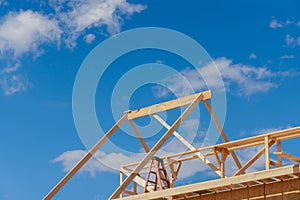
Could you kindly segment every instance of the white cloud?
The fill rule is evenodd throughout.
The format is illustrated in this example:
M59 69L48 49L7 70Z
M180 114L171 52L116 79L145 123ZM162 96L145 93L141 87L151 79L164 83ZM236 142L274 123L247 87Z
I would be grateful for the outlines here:
M129 155L125 155L122 153L106 153L102 151L98 150L94 156L81 168L80 172L86 172L93 176L97 173L106 171L107 172L119 172L120 166L132 163L141 161L144 157L146 153L133 153ZM63 153L56 158L51 161L54 163L62 163L64 171L68 171L88 152L84 150L74 150L72 151L68 151ZM176 138L173 138L159 150L156 154L156 156L162 157L179 153L186 151L188 149L181 141ZM207 166L199 160L199 161L189 163L184 165L186 167L180 171L180 175L179 178L181 179L189 177L200 171L208 170ZM186 120L185 129L188 130L192 127L189 125L196 124L195 119ZM187 135L182 135L189 141L193 139L194 135L192 132ZM193 144L197 149L202 145L198 143L199 144Z
M282 28L289 25L294 24L295 24L295 22L288 19L284 21L280 22L276 19L272 19L274 20L270 20L272 21L270 22L269 27L273 29Z
M253 131L252 135L258 135L265 134L278 131L286 129L291 128L290 126L285 126L287 127L279 126L281 127L271 128L266 128L258 129L254 131Z
M8 74L10 75L2 75L0 79L0 86L4 93L4 95L13 95L13 94L22 92L27 90L31 85L30 83L24 75L16 74L18 75L12 75Z
M81 173L86 172L93 176L94 176L98 173L104 172L108 172L119 173L120 166L141 161L145 155L143 154L135 154L131 156L127 156L121 153L113 153L107 154L101 151L97 151L94 157L91 158L80 170ZM57 163L62 163L64 172L67 172L71 170L81 158L83 158L87 151L81 150L75 150L69 151L63 153L56 158L50 162ZM192 176L198 172L209 170L210 168L205 165L201 160L197 159L192 162L188 162L184 163L180 171L178 179L182 179L187 178ZM172 152L161 150L156 155L161 156L171 155L175 153L175 152ZM176 147L183 151L179 151L176 149L176 153L185 151L187 149L180 143L176 143L181 145Z
M114 34L120 32L120 28L122 23L122 16L129 16L136 12L138 13L145 9L145 6L138 4L131 4L124 0L76 0L72 1L60 0L50 0L49 4L54 8L57 13L58 19L64 27L67 32L66 42L69 47L74 47L76 44L76 40L80 34L82 34L86 29L103 27L103 26L107 27L107 32L110 34Z
M256 67L240 63L235 65L231 60L224 57L221 57L206 65L197 69L193 69L187 68L180 72L184 77L177 74L173 76L167 78L163 80L166 86L172 91L176 92L177 95L182 96L189 94L189 85L186 84L185 77L196 92L207 88L206 82L210 83L211 89L219 90L223 89L223 85L225 85L226 89L237 94L242 95L249 96L256 93L261 92L266 92L273 88L279 87L274 80L279 77L285 77L290 75L290 72L273 72L265 67ZM154 94L158 96L168 95L169 90L165 89L156 89L160 86L156 86L154 89ZM224 84L219 81L219 73L221 74ZM219 71L214 67L216 65ZM201 77L199 74L200 71Z
M250 59L256 59L257 57L255 53L251 53L249 56Z
M86 34L86 30L92 28L98 28L106 26L109 34L118 33L123 22L123 17L128 17L134 13L144 10L145 6L138 4L133 4L129 3L125 0L76 0L72 1L62 0L50 0L49 4L55 9L55 13L47 15L31 10L10 12L0 20L0 61L8 66L1 70L0 67L0 86L6 95L10 95L27 89L31 85L25 76L17 73L21 65L21 61L24 56L31 56L35 59L45 53L43 45L51 45L55 44L59 48L62 37L67 47L75 47L77 38L81 35ZM83 38L86 43L92 43L96 36L93 34L88 34ZM0 0L0 6L8 5L7 1ZM10 68L9 63L19 62L19 64Z
M292 48L296 46L300 46L300 36L298 37L294 37L289 34L287 34L285 40L286 46L291 47L292 47Z
M295 37L293 37L289 34L287 34L285 40L286 45L289 46L294 46L295 44Z
M23 54L30 52L36 52L41 45L47 43L52 43L54 42L59 43L60 39L61 31L58 26L56 21L49 19L49 17L33 11L31 9L26 11L14 12L10 12L4 19L0 26L0 49L2 56L8 53L12 53L15 57L19 57Z
M283 27L283 24L278 22L276 19L274 19L270 22L269 27L274 29Z
M266 128L259 128L249 132L244 131L240 133L240 136L256 136L258 135L270 133L286 129L291 128L291 126L289 125L285 126L274 127Z
M188 132L190 131L194 131L196 126L197 128L199 125L199 120L197 119L188 119L184 121L183 120L182 127L183 129L184 127L184 130Z
M0 74L10 74L17 71L21 66L19 62L17 62L12 66L9 65L7 66L2 70L1 69Z
M121 165L123 165L131 163L136 162L142 159L142 154L135 154L131 156L127 156L121 153L113 153L107 154L101 151L97 151L95 155L81 168L81 172L87 172L91 174L93 176L97 173L106 171L107 172L116 172L116 170L119 170ZM72 169L73 166L82 158L83 158L87 151L83 150L74 150L72 151L68 151L63 153L52 161L53 163L61 162L63 166L64 171L68 171Z
M93 34L89 34L84 37L84 41L89 44L91 44L95 39L95 35Z
M284 55L279 58L281 59L292 59L296 57L293 55Z
M291 25L296 26L296 28L300 27L300 21L297 22L292 20L287 19L287 20L279 22L277 19L274 19L270 22L269 27L273 29L282 28ZM285 38L285 42L286 46L290 47L294 47L298 45L300 45L300 36L292 36L289 34L287 34Z

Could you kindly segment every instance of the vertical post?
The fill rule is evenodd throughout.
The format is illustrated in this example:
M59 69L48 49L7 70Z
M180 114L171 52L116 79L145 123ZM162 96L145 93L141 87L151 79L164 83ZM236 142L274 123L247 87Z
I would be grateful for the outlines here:
M137 193L137 183L135 182L133 182L133 191L136 195Z
M227 150L223 149L221 151L221 157L222 155L220 168L221 172L221 178L225 178L226 177L225 174L225 162L228 154Z
M218 165L218 169L220 170L221 163L220 159L218 155L218 153L215 147L214 149L214 154L216 161Z
M123 183L123 179L124 175L120 170L120 185ZM121 193L120 196L121 199L123 197L123 193Z
M269 136L265 136L265 162L266 170L269 170L270 168L270 160L269 145Z
M281 140L277 140L277 150L278 152L282 152L282 144ZM282 158L281 154L278 154L278 166L281 167L282 165Z

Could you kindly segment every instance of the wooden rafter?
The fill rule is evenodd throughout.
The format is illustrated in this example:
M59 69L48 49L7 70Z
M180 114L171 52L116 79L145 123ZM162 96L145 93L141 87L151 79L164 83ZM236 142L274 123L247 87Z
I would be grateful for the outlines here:
M44 197L44 200L50 200L66 183L73 177L76 172L78 172L81 167L91 158L104 143L110 138L125 121L127 118L127 114L125 113L121 119L101 138L76 165L71 169L55 187Z

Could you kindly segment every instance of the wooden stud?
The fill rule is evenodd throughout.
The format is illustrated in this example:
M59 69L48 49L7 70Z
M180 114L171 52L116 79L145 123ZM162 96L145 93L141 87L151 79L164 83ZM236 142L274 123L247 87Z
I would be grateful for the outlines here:
M220 168L221 174L221 178L225 178L226 174L225 176L225 164L228 153L229 152L225 149L222 149L221 152L221 159Z
M270 157L269 146L270 148L269 143L269 136L265 136L265 166L266 170L269 170L270 168Z
M214 152L215 158L217 162L219 170L221 167L221 161L218 155L217 149L215 148L214 147Z
M281 140L277 140L277 150L278 152L282 152L282 145ZM281 167L282 165L282 156L278 154L278 166Z
M120 186L123 182L124 174L120 171ZM120 196L121 199L123 197L123 193L121 193Z
M133 190L134 194L137 194L137 183L135 181L133 184Z

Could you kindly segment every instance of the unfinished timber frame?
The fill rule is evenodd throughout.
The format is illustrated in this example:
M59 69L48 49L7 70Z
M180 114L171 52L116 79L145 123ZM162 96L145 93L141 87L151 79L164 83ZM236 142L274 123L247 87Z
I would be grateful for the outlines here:
M209 101L212 97L212 92L209 90L203 92L161 103L135 110L126 111L122 117L66 175L44 198L44 200L50 200L97 151L118 129L125 121L129 121L146 153L144 158L140 162L129 164L120 168L120 185L114 192L109 199L122 199L127 200L140 199L198 199L202 200L217 199L266 199L267 195L276 197L281 195L282 199L285 194L290 195L288 199L300 199L300 169L299 164L287 166L283 166L282 158L299 163L300 159L296 156L287 153L282 150L282 141L298 137L300 136L300 127L293 128L235 141L229 142L210 105ZM224 143L198 149L191 144L176 131L185 119L200 102L204 103L222 138ZM137 186L144 187L146 182L141 173L148 169L151 160L155 154L165 143L172 134L183 143L190 150L182 153L167 156L162 158L171 173L171 188L147 193L138 194ZM189 161L195 159L200 159L217 174L220 178L216 180L208 181L189 185L174 187L174 184L180 171L183 162ZM142 135L134 123L134 119L145 116L151 116L167 129L167 130L156 144L150 148L144 140ZM173 124L170 125L159 116L159 113L168 110L178 108L186 105L187 107ZM238 151L257 146L261 148L252 158L242 165L236 153ZM265 171L246 173L249 168L263 155L265 156ZM228 176L225 165L230 155L236 166L236 170L233 175ZM270 154L270 148L276 144L277 150L273 153L277 160L272 160ZM242 191L243 196L233 198L234 191ZM127 189L130 184L134 184L132 190ZM288 188L287 184L294 184ZM268 188L273 191L268 193ZM274 187L279 188L275 192Z

